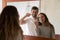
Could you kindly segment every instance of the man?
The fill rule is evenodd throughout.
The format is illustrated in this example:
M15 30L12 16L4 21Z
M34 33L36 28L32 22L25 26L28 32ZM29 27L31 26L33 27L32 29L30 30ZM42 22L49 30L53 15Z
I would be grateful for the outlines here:
M36 21L37 23L37 19L38 9L36 6L33 6L31 10L31 14L29 13L28 13L20 20L20 24L26 24L27 23L29 31L30 32L29 35L36 36L37 36L37 34L35 30L37 25ZM31 16L32 14L32 17L27 19L26 18Z

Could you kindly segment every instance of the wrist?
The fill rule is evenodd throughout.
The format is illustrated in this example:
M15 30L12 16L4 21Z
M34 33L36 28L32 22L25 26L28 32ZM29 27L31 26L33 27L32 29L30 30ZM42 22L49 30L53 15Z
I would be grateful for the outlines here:
M27 17L28 16L24 16L23 19Z

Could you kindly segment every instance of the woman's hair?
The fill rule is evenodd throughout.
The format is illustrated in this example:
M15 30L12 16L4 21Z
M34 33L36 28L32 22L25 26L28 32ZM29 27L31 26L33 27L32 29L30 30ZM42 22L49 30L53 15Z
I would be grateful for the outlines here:
M38 16L41 14L44 15L45 19L45 23L47 26L51 26L49 27L54 30L54 29L53 25L49 22L48 18L45 13L40 13ZM39 22L39 25L41 25L43 24Z
M45 23L49 23L50 25L50 23L45 13L40 13L38 16L41 14L45 17Z
M0 17L0 28L1 36L1 40L13 40L17 38L15 37L17 37L19 32L21 32L22 35L22 31L19 25L19 17L18 12L16 8L17 7L11 6L6 6L2 11Z

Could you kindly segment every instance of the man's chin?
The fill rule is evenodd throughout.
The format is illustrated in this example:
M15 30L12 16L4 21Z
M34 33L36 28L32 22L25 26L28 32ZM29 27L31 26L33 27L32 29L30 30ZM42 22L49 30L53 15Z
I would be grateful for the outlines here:
M35 17L37 16L32 16Z

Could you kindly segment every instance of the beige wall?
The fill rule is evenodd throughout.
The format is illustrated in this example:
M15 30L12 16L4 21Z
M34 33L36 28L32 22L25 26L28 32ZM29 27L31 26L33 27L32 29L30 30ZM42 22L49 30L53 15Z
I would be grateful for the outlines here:
M54 25L56 34L60 34L60 30L59 32L60 28L60 0L41 0L41 12L42 12L46 13L48 17L50 22Z
M2 0L0 0L0 12L1 14L2 6Z

